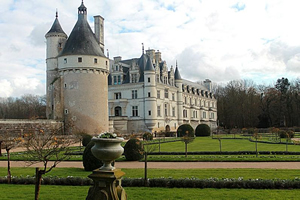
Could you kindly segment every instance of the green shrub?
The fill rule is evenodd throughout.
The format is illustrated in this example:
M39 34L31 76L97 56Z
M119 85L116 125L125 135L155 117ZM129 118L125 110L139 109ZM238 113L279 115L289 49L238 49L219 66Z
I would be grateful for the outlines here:
M80 137L82 141L82 146L85 146L86 147L91 140L92 136L84 132L81 132L77 134L80 136Z
M137 161L143 158L143 151L142 144L139 139L135 138L130 138L132 139L128 140L124 147L124 153L126 160L131 161Z
M146 141L150 140L153 140L153 136L152 133L148 132L145 132L143 135L143 140L148 140Z
M196 127L195 134L197 136L210 136L211 132L211 131L210 127L206 124L200 124Z
M281 130L279 132L279 137L282 138L287 138L288 137L287 134L289 135L289 138L293 138L295 134L293 131L289 131Z
M86 147L83 153L83 162L84 170L87 171L91 171L101 167L104 164L99 160L92 154L91 149L94 145L94 142L90 142Z
M193 127L189 124L183 124L179 126L177 130L177 137L182 137L188 134L190 137L194 137L194 131Z

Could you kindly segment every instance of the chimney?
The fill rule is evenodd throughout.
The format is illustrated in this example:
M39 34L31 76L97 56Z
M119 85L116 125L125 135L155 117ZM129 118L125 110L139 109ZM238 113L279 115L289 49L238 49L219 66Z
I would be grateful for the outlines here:
M204 85L208 90L210 93L212 90L212 82L208 79L207 78L204 82Z
M97 39L101 49L102 49L103 53L104 51L104 18L99 15L98 16L94 16L94 26L96 39Z

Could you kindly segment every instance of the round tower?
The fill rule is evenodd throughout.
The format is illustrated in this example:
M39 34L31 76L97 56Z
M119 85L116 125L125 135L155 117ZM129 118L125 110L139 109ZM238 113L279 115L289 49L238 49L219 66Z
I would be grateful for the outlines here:
M174 75L175 80L175 84L177 88L177 103L178 119L178 125L184 124L183 123L183 101L182 86L183 84L181 76L178 69L177 62L176 64L175 75Z
M61 87L63 99L63 113L65 122L72 122L78 130L91 134L99 133L104 131L108 131L109 127L108 118L108 90L107 79L109 71L109 59L104 54L98 42L87 21L87 9L82 2L81 6L78 9L78 20L73 29L62 51L58 57L58 70L60 74L62 86Z
M153 66L152 60L148 55L148 57L144 72L144 87L145 107L145 114L144 112L145 118L145 123L147 127L151 132L154 127L155 127L156 123L157 110L156 99L157 92L156 89L155 70Z
M61 109L60 82L59 78L58 69L57 56L61 51L67 39L67 36L63 30L58 20L58 12L56 12L56 17L54 22L51 28L45 36L47 41L46 58L47 73L46 82L46 92L47 100L46 113L48 119L61 119L62 115L58 114Z

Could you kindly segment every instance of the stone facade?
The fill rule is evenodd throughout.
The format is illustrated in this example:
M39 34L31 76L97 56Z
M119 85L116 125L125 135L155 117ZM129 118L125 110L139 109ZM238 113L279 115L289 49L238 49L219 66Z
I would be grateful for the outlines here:
M217 101L211 91L211 80L205 80L203 84L195 83L181 78L177 64L174 72L173 66L169 69L161 57L161 52L150 49L144 53L144 49L140 58L136 58L124 60L120 57L116 57L110 61L110 69L108 93L109 103L109 118L114 121L114 128L116 132L121 132L135 133L149 131L153 132L168 131L176 131L179 125L186 123L190 123L195 129L198 124L204 123L207 124L214 130L217 126Z
M87 9L82 2L81 6L78 9L78 20L73 29L69 37L65 34L59 23L57 14L54 22L50 30L46 35L47 45L47 118L67 122L72 122L79 131L83 131L92 134L98 133L104 131L108 131L109 127L108 116L108 95L107 78L109 71L109 59L103 54L104 44L104 34L103 27L104 19L100 16L95 16L95 33L93 33L87 21Z

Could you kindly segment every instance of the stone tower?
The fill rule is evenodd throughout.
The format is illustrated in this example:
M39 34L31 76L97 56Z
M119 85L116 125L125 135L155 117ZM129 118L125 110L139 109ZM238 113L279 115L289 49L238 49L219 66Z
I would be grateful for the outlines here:
M51 110L53 114L48 116L55 119L62 120L65 122L72 122L78 130L83 131L89 134L93 134L108 130L108 93L107 78L109 71L109 59L105 56L103 51L104 47L103 40L103 18L99 16L95 17L97 25L94 34L87 20L87 9L82 2L78 10L78 19L68 39L62 45L62 49L55 58L57 63L57 67L55 67L56 75L53 79L49 79L50 85L54 83L57 87L54 93L57 93L54 103L60 109L52 109L47 102L47 110ZM55 47L54 41L49 41L49 46L47 35L47 56L48 51L52 51L53 46ZM47 96L51 97L51 92L47 92ZM49 58L47 57L47 64ZM48 75L47 80L48 83Z
M175 84L178 89L177 92L177 103L178 120L178 125L184 124L183 123L183 105L182 90L183 82L180 74L179 71L177 64L176 62L175 76L174 74L175 78Z

